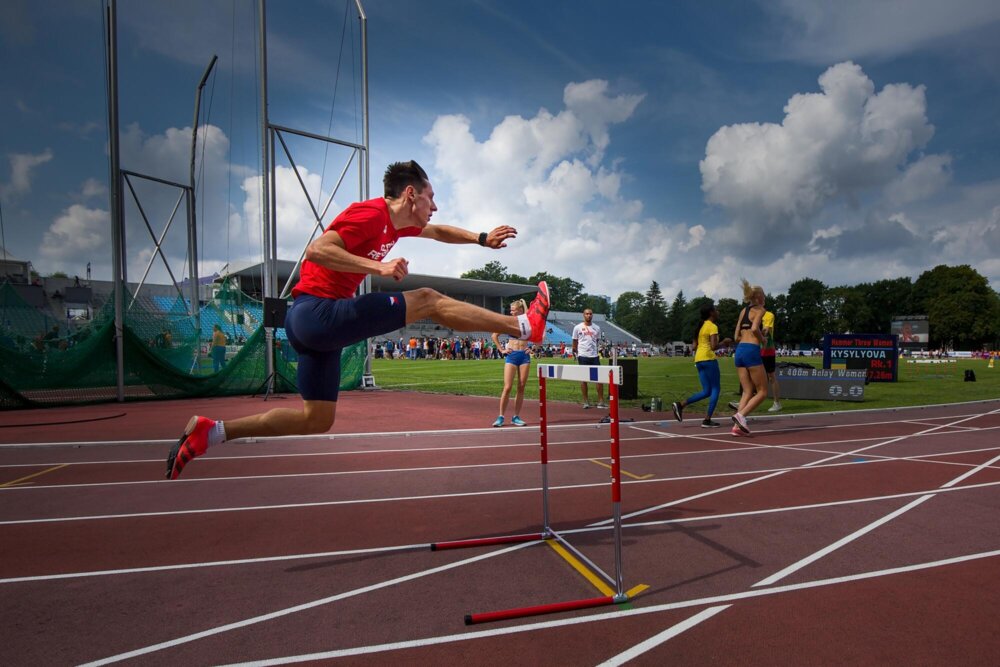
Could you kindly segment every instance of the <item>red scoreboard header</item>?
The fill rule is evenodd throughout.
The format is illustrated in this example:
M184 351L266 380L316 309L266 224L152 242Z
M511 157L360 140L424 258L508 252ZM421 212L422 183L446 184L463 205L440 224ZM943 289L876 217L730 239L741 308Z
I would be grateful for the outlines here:
M871 334L826 334L824 338L824 353L823 368L831 369L866 370L869 382L893 382L897 380L899 348L897 335Z

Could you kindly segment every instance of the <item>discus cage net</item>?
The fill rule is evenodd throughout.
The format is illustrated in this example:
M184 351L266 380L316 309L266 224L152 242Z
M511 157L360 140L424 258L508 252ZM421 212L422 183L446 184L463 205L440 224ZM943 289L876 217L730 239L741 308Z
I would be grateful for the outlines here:
M237 289L223 289L201 304L198 329L188 301L180 296L127 296L123 335L126 400L136 400L260 394L267 375L265 362L266 342L262 303ZM117 379L113 298L94 306L89 320L59 318L48 298L42 307L28 304L10 282L0 282L0 409L10 409L116 401ZM275 392L296 392L297 357L283 329L275 329ZM342 350L341 390L359 388L365 361L365 343L361 342ZM212 358L212 337L216 324L228 338L224 366Z

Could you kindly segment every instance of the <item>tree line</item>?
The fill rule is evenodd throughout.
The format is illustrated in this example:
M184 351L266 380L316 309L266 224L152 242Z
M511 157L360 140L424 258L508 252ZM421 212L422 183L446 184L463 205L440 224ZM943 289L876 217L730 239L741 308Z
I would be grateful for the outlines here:
M910 315L926 315L930 323L930 348L981 349L984 345L995 349L1000 341L1000 295L990 287L988 280L969 265L952 266L940 265L921 274L915 281L905 277L847 286L829 286L814 278L803 278L791 284L787 293L767 294L767 308L775 313L777 342L785 346L818 346L825 333L889 333L893 318ZM589 307L596 313L603 313L616 324L648 342L663 344L675 341L691 341L699 323L701 306L713 301L704 295L687 300L682 290L668 304L657 282L653 281L644 294L637 291L623 292L612 304L600 296L584 293L582 283L542 272L526 278L510 273L500 262L492 261L482 268L463 273L460 277L531 285L545 279L553 289L552 309L577 312ZM724 338L734 330L743 304L733 298L722 298L715 304L719 312L718 326ZM529 301L533 294L524 295Z

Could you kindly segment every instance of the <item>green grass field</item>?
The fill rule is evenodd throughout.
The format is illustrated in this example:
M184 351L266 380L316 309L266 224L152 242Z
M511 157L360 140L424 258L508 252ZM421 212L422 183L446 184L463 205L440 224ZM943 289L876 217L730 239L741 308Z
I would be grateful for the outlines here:
M884 408L947 403L1000 398L1000 364L989 370L986 361L977 359L945 364L900 364L898 381L894 383L872 383L866 386L864 402L843 402L781 399L785 412L801 413L836 410ZM375 359L372 365L378 387L436 393L498 397L502 388L503 360L479 361L393 360ZM660 397L667 412L670 402L684 398L701 389L692 358L639 358L639 400L622 400L622 406L633 407L649 403L651 397ZM730 414L725 402L737 399L738 379L731 359L720 359L722 392L716 414ZM571 382L551 382L546 389L550 400L580 401L579 384ZM534 361L526 388L526 398L536 399L539 393ZM821 368L823 359L795 357L786 360L810 363ZM974 369L977 382L964 382L965 369ZM576 363L572 360L544 359L542 363ZM692 411L704 412L707 400L693 406ZM768 399L762 409L771 406ZM591 400L596 395L591 386Z

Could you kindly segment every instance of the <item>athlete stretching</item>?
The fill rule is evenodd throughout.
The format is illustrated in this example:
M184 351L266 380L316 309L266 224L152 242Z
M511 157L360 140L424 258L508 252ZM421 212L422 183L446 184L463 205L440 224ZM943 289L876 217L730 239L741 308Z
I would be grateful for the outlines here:
M402 280L408 273L408 261L403 258L381 261L401 237L418 236L446 243L475 243L499 250L518 232L511 226L501 226L479 234L451 226L428 224L436 208L433 189L425 172L415 161L390 164L384 175L385 196L352 205L335 218L323 234L308 246L299 282L293 290L294 301L287 311L285 326L289 341L299 354L297 384L303 400L302 409L273 409L264 413L224 422L193 416L167 458L167 479L177 479L187 462L205 453L209 446L244 437L324 433L333 426L340 383L341 349L358 341L400 329L410 323L427 318L457 331L491 331L541 343L549 308L549 288L543 280L526 314L505 315L447 297L427 287L404 292L382 292L353 296L367 273Z

